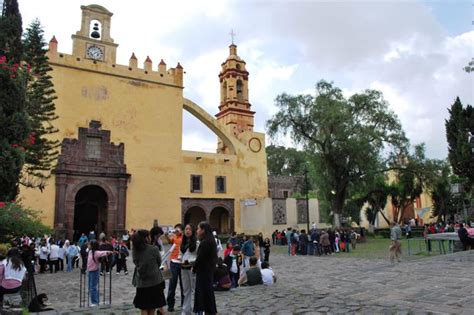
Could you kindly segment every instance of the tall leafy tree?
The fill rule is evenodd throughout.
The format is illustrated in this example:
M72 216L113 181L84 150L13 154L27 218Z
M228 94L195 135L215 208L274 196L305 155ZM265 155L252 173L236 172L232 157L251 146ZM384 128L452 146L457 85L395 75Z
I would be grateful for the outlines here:
M270 145L266 147L267 159L267 167L269 175L285 175L289 176L302 175L304 171L304 167L308 160L306 152L300 151L294 148L288 148L281 146Z
M25 141L30 131L26 109L25 90L27 77L24 70L19 64L21 57L21 38L22 34L21 23L21 16L18 10L18 5L16 1L12 0L5 0L2 9L2 16L0 16L0 201L10 201L15 199L18 193L18 186L24 162L24 150Z
M458 198L452 193L451 189L452 179L453 178L449 164L443 161L444 163L440 164L436 180L432 183L431 192L431 196L433 203L433 217L437 217L438 222L446 222L447 216L454 214L458 211Z
M412 209L416 200L423 192L427 192L433 189L434 185L439 179L440 173L439 171L443 161L427 159L425 155L425 144L420 144L415 146L412 153L402 156L397 161L397 165L395 171L391 172L389 190L389 194L394 212L394 220L400 223L406 218L414 216L407 212Z
M468 180L467 191L474 183L474 157L470 141L470 134L474 136L474 111L471 105L464 108L458 96L449 110L449 119L447 119L445 123L448 146L448 158L454 173L459 176L467 178Z
M29 187L43 189L46 180L50 175L50 171L58 154L57 148L59 145L59 141L53 140L48 136L59 131L51 124L56 118L54 101L56 98L51 76L48 74L52 69L48 63L47 50L40 21L36 19L29 26L26 30L24 41L24 60L28 63L31 68L31 72L27 92L27 110L31 125L31 131L29 139L28 147L26 151L24 174L22 181L23 184Z
M0 55L6 56L7 60L13 63L20 63L22 56L22 44L21 40L22 30L22 19L17 0L4 0L2 8L2 17L0 20Z
M346 203L350 186L359 184L367 174L384 171L388 160L406 149L407 142L399 122L394 113L389 110L381 92L369 90L354 95L347 99L343 95L340 89L325 81L320 81L316 86L316 96L300 95L294 96L286 94L279 95L276 100L279 110L267 123L268 131L271 137L276 137L281 133L285 134L289 133L293 140L311 154L311 160L318 175L316 181L321 198L325 198L330 203L336 227L340 225L340 216ZM383 155L384 151L391 153Z

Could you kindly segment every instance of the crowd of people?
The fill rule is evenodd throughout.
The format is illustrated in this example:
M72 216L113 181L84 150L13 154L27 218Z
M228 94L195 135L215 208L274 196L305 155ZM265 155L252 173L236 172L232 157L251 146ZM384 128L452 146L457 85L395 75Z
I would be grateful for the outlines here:
M157 308L160 313L165 313L165 305L170 312L175 310L175 295L179 283L181 298L181 309L183 314L189 314L203 312L212 314L217 312L214 291L228 291L239 286L256 285L272 285L276 278L269 264L271 241L260 234L254 237L232 234L223 247L216 233L207 222L201 222L198 226L177 224L165 234L160 226L155 226L148 230L131 230L120 237L106 236L103 232L98 236L93 232L76 236L77 241L58 239L48 235L38 238L24 236L12 239L12 247L7 254L0 249L0 281L0 298L6 293L19 292L26 273L36 274L68 272L78 269L88 277L89 306L94 307L99 304L99 282L100 276L111 272L128 274L127 259L130 255L134 266L132 284L137 288L133 304L145 314L155 314ZM165 297L165 280L169 280L167 293ZM19 269L13 273L12 266ZM15 263L9 264L10 259Z
M288 255L292 256L299 255L315 255L319 256L324 255L328 255L343 252L349 252L356 249L357 241L365 237L364 229L359 229L359 234L352 228L328 229L317 229L314 222L308 234L305 229L299 230L289 227L285 230L280 231L276 230L272 233L272 241L274 245L284 245L288 246Z
M102 232L97 238L95 232L78 236L77 242L46 236L39 238L31 238L25 235L12 241L13 247L6 253L0 247L0 302L5 294L19 291L25 274L71 272L76 268L88 275L89 305L93 307L99 305L99 276L112 272L128 274L127 259L131 255L134 266L132 284L137 289L133 304L145 314L165 313L165 305L170 312L175 311L176 293L179 284L182 315L203 312L211 314L217 313L214 291L230 291L240 286L271 285L277 281L269 262L271 247L275 245L288 246L288 255L327 255L354 250L358 240L366 237L363 229L357 231L351 228L329 229L319 229L313 224L309 232L292 228L272 233L271 238L264 238L261 232L255 236L232 233L223 246L216 233L207 222L201 222L198 226L177 224L170 230L165 233L161 227L155 226L148 230L132 230L119 237L107 236ZM474 230L468 226L452 224L446 225L432 224L426 226L425 233L458 232L461 241L472 248ZM400 242L403 230L408 238L411 231L405 224L403 229L397 224L392 224L391 232L392 246L390 247L392 260L398 260L401 252ZM165 280L169 280L167 293L165 297Z
M463 250L474 249L474 229L471 224L459 222L450 222L446 224L441 222L437 223L425 224L424 229L423 236L425 237L430 234L445 233L457 233L460 241L463 247ZM405 229L407 238L411 237L411 230L408 226L410 225L405 225ZM431 251L431 242L427 241L428 251Z

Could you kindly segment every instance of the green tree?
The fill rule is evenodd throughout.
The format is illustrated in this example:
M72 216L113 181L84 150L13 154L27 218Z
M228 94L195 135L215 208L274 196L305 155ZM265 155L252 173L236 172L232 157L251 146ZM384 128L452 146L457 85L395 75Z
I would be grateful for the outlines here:
M22 169L24 162L24 152L25 140L30 132L26 108L25 91L27 76L25 71L19 64L21 48L21 17L18 10L18 5L16 1L10 0L6 0L3 5L2 15L0 18L0 200L9 201L14 200L18 193L18 186Z
M437 222L446 222L447 216L453 214L457 213L457 205L458 203L455 196L451 191L452 176L451 171L448 164L444 163L441 167L438 172L438 176L437 180L433 183L431 191L431 196L433 203L433 217L437 217Z
M378 215L380 213L389 226L390 222L386 216L384 211L389 193L389 187L386 176L383 174L377 174L368 184L369 187L366 189L367 193L361 198L364 203L366 203L365 213L369 224L369 232L374 233L374 228L375 222Z
M23 207L20 203L10 202L5 204L3 203L0 204L0 242L8 242L13 237L21 236L25 234L32 236L41 236L45 234L48 234L52 231L42 223L38 211Z
M474 136L474 111L471 105L464 108L458 96L449 110L450 117L445 122L447 142L448 142L448 158L454 173L460 177L464 177L468 179L466 190L470 191L470 187L474 184L474 156L470 142L470 133Z
M347 99L343 95L340 89L325 81L320 81L316 86L316 96L302 95L293 96L286 94L279 95L276 100L276 104L279 110L267 123L269 134L272 138L289 132L293 140L304 148L310 155L310 159L317 175L316 183L320 197L325 199L329 202L336 226L340 225L339 218L343 211L351 185L356 186L368 174L385 171L387 160L406 150L407 142L399 122L394 113L389 110L381 92L369 90L354 95ZM391 153L383 156L384 151Z
M31 68L31 73L26 95L27 99L27 110L31 126L31 131L25 159L24 175L22 179L22 184L28 187L43 189L46 179L50 176L50 172L57 157L58 153L57 149L59 145L59 141L53 140L48 136L58 131L51 123L58 118L55 112L55 106L54 101L56 98L51 76L48 74L52 69L48 63L46 44L43 35L43 30L39 20L35 19L26 30L24 41L24 60L28 63Z
M267 157L267 163L268 175L276 175L293 176L302 175L304 171L304 167L308 160L306 152L296 150L295 148L287 148L279 146L270 145L266 147Z
M0 56L5 56L10 62L19 64L22 59L22 45L21 41L22 31L22 20L17 0L3 0L2 15L0 19Z

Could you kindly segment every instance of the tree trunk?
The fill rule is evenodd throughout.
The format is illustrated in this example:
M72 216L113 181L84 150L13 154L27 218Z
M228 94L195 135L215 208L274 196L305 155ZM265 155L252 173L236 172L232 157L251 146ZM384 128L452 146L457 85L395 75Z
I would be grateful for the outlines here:
M374 225L371 223L369 223L368 230L369 233L374 233Z
M391 223L389 219L387 218L383 212L383 210L381 210L379 211L382 216L388 225L389 226L390 226L390 222Z
M335 196L334 194L332 201L333 221L333 225L336 229L337 228L341 227L341 223L340 216L341 216L344 202L344 197L342 196L341 198L341 194L336 194Z
M338 213L334 213L333 222L333 224L335 228L339 228L341 225L340 218L340 214Z

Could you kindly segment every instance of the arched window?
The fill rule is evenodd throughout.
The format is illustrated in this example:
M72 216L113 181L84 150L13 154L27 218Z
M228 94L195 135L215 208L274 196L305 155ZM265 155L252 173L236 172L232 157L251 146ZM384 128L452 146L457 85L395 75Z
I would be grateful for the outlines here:
M236 67L237 70L240 70L241 68L240 64L237 64Z
M237 80L237 87L236 85L237 93L237 99L239 100L243 100L243 85L241 80Z
M100 39L101 38L102 30L102 26L100 21L96 20L91 20L90 25L90 32L89 34L90 38L96 39Z

